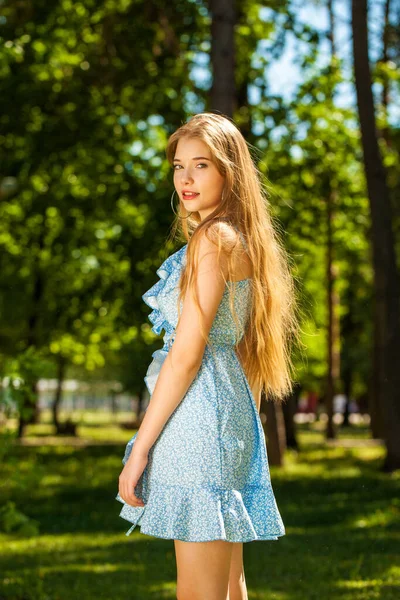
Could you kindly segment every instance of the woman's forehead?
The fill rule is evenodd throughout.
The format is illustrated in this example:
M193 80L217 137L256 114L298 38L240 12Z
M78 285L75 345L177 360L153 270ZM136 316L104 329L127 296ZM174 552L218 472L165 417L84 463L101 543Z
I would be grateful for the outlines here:
M175 157L179 159L178 152L183 152L186 154L195 153L200 151L202 156L211 158L211 154L209 149L205 142L199 138L192 138L182 137L178 142L175 153ZM195 156L195 154L192 155Z

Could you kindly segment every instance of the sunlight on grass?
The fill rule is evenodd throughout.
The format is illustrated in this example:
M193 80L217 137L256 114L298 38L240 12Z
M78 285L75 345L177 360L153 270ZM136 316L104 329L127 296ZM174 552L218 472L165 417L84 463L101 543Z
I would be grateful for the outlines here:
M400 518L400 513L399 509L395 506L389 505L386 511L382 509L377 509L374 513L366 515L363 517L359 518L353 522L353 526L357 528L376 527L387 527L391 525L399 522Z
M126 536L121 538L121 533L103 535L99 534L92 538L86 534L68 534L53 536L42 535L38 538L23 538L19 539L4 535L0 535L0 555L6 556L8 551L17 554L23 554L36 553L42 549L53 552L59 551L62 552L71 548L78 550L85 550L96 549L94 550L106 549L116 544L133 544L132 539L134 539L135 550L140 542L147 543L151 538L139 533L135 533L130 536L131 540Z
M249 600L287 600L291 597L285 593L281 592L275 592L277 591L271 592L266 590L262 592L258 591L256 592L249 589L248 594Z
M398 565L393 565L389 567L385 573L385 578L387 581L396 582L400 582L400 564L396 564Z
M61 411L59 416L60 422L64 422L67 418L71 418L73 422L77 423L77 438L70 436L60 436L56 437L56 431L52 421L52 413L45 409L41 414L41 422L36 424L27 424L24 438L28 441L41 441L45 444L46 438L53 438L52 441L57 442L61 445L66 444L72 444L74 439L97 442L114 443L127 443L136 430L133 426L128 428L120 426L123 424L131 423L135 415L129 412L119 412L115 414L103 411L74 411L72 414ZM15 418L7 420L6 427L12 431L16 431L18 425L17 420Z
M43 487L47 487L60 485L63 481L63 477L60 475L51 474L53 475L48 475L43 477L42 479L42 483Z
M74 573L78 571L84 573L84 572L101 573L101 574L117 572L123 570L123 566L116 564L106 563L92 564L89 560L87 564L75 563L70 563L66 565L50 567L42 567L41 570L43 576L47 573L58 573L61 567L64 573L68 571L74 572ZM139 563L130 564L130 572L143 571L145 567Z
M368 588L380 586L382 582L374 581L376 582L366 581L338 581L336 586L343 589L354 590L366 589Z
M176 599L176 581L169 581L171 582L166 582L162 584L155 585L149 584L146 590L151 594L152 594L155 599L162 598Z
M39 535L30 538L16 534L0 534L0 570L5 578L0 583L0 599L5 600L68 600L76 597L81 600L176 599L175 588L176 567L173 542L141 534L139 526L129 537L125 536L128 524L119 517L120 505L115 499L124 448L123 443L79 447L65 444L61 438L57 445L13 446L0 467L0 479L8 483L3 489L4 501L12 500L20 510L39 523ZM287 450L283 468L271 466L271 478L276 498L287 532L277 543L257 542L244 545L245 568L249 600L398 600L400 596L400 472L387 475L378 470L384 452L380 446L326 446L322 433L312 426L299 428L299 451ZM111 426L87 425L87 435L95 435L98 441L109 440ZM120 429L125 444L131 436L131 431Z

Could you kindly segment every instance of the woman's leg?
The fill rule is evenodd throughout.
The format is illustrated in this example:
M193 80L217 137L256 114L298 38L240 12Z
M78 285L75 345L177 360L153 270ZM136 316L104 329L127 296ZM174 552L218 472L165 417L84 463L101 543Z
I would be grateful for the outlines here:
M177 570L177 600L229 600L228 591L229 586L232 551L235 544L221 540L206 542L187 542L174 539Z
M234 543L232 552L229 579L229 596L228 600L248 600L243 561L243 543Z

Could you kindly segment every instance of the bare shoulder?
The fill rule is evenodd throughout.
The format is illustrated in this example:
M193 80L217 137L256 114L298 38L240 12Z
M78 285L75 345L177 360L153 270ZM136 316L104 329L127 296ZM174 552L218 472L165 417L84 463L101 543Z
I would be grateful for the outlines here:
M238 231L230 224L225 221L218 221L212 222L207 228L203 237L208 239L208 242L224 251L228 254L240 246L240 239Z
M238 234L234 227L225 222L216 220L208 224L197 232L197 243L194 250L194 263L201 268L201 272L210 271L218 272L226 279L229 272L229 261L235 253L235 250L238 246L237 240Z
M253 277L253 271L252 262L238 230L232 225L224 221L216 221L210 225L212 243L222 250L221 255L225 273L228 273L227 263L231 261L230 273L229 276L232 281L238 281Z

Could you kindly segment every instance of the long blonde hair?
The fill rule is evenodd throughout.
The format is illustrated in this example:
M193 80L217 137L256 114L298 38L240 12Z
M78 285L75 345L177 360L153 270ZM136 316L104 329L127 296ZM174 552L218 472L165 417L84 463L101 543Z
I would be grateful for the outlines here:
M183 271L179 284L179 302L183 298L189 285L199 311L201 312L195 284L195 259L198 236L207 231L207 237L215 237L215 222L228 221L243 233L246 239L247 251L253 267L253 276L250 282L252 289L252 305L250 319L243 337L244 351L240 352L242 365L250 385L257 384L274 402L281 402L292 390L292 369L291 350L292 342L297 339L298 325L296 313L295 289L287 255L272 222L268 200L261 181L261 174L253 162L247 143L238 128L226 117L212 113L201 113L194 116L171 135L166 148L167 158L172 167L178 141L182 138L198 138L207 145L217 169L226 178L221 201L216 210L202 221L198 212L193 213L187 218L177 217L173 224L172 237L178 228L188 242L186 253L186 267ZM217 242L220 252L222 243L226 255L230 257L234 249L222 235ZM181 201L178 213L184 217L189 215ZM230 306L232 311L235 287L230 289ZM228 275L231 270L231 263L228 257Z

